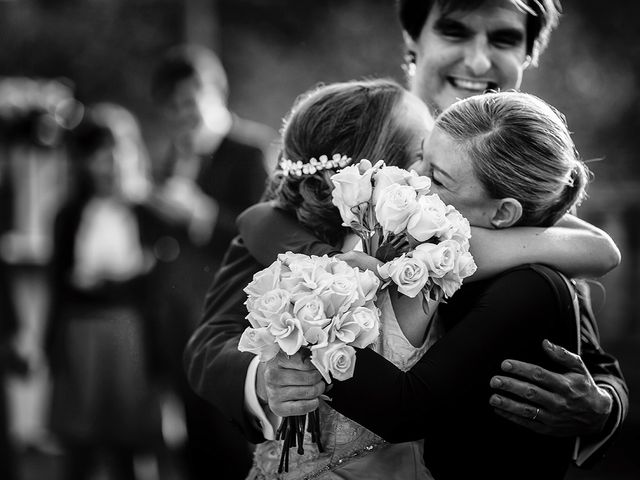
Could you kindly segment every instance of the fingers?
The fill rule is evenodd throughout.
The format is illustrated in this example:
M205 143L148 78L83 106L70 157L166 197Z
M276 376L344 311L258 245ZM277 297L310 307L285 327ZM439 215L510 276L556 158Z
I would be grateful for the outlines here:
M509 412L505 410L495 409L494 408L494 412L500 416L512 422L522 426L540 434L549 434L550 430L545 424L536 421L532 421L523 417Z
M318 373L319 380L314 382L313 379L317 377L312 373L290 371L286 378L282 376L276 377L276 381L271 381L268 370L266 374L267 378L266 387L267 397L270 409L277 415L282 416L301 415L314 410L319 406L319 397L324 393L326 386L320 374ZM293 381L289 385L286 381Z
M314 368L313 370L299 370L284 368L277 366L267 366L264 373L266 384L271 387L294 386L311 386L320 383L324 384L323 378L320 372Z
M537 420L542 422L544 413L539 407L524 403L496 394L495 394L490 397L490 403L495 409L503 411L527 420Z
M554 434L547 421L548 414L543 408L524 403L499 395L493 395L490 399L490 403L494 408L495 413L510 421L527 428L538 433L547 434Z
M563 389L564 383L561 375L549 371L537 365L510 359L502 361L501 368L509 377L519 377L543 389L554 392Z
M316 409L320 403L318 397L324 393L326 385L319 371L309 363L308 359L302 360L301 356L297 354L290 357L282 355L267 364L264 370L266 396L270 409L276 414L280 416L302 415Z
M586 371L586 368L580 356L569 351L564 348L553 343L546 339L541 343L546 354L553 360L567 369L575 372L582 373Z
M290 356L283 353L284 352L279 352L277 356L275 357L275 361L279 367L286 369L296 370L303 371L317 371L316 369L310 361L310 357L308 356L303 357L300 351L295 354Z
M528 382L504 376L494 376L490 382L490 386L503 392L508 393L519 398L522 402L539 406L547 410L553 410L560 400L557 394L541 388Z

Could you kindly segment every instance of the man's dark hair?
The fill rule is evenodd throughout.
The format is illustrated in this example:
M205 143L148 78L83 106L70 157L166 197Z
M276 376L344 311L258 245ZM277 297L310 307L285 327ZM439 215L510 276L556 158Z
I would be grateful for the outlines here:
M226 74L220 60L214 52L205 47L198 45L179 45L169 50L163 57L153 72L151 82L151 94L155 101L163 103L173 94L178 84L185 80L194 79L201 85L207 85L216 89L225 100L227 98L228 86Z
M558 24L561 11L560 0L511 0L514 5L527 13L526 36L526 51L530 58L533 65L537 64L537 60L548 44L551 32ZM482 6L487 0L398 0L398 13L402 27L413 40L417 40L434 5L438 5L439 9L445 15L455 11L472 11Z

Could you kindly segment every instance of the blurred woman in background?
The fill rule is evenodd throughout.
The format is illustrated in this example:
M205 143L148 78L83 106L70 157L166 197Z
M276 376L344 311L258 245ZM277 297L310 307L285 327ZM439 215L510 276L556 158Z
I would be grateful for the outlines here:
M154 262L150 253L145 216L137 205L148 190L148 161L141 143L131 139L140 138L136 120L125 108L110 104L100 104L88 109L79 125L71 131L68 146L70 177L68 196L57 214L54 226L54 248L51 266L52 300L48 326L47 345L53 381L51 416L51 431L58 436L67 457L65 480L87 479L98 465L106 462L115 479L135 479L134 457L156 451L162 444L160 404L155 373L161 371L156 348L154 317L149 286L150 275Z

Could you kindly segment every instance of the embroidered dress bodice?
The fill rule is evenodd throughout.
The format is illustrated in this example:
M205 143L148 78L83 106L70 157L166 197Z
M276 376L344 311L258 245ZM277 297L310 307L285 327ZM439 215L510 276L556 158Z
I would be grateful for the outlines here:
M321 401L319 406L321 437L324 452L320 453L316 444L311 442L310 433L305 433L304 454L300 455L292 447L289 458L289 471L277 474L283 441L267 441L256 446L254 463L247 480L281 479L286 480L338 480L406 480L411 479L428 480L432 478L423 462L423 441L395 444L388 443L378 436L330 407L330 402ZM420 347L413 347L403 334L394 313L388 291L378 292L377 304L381 312L381 329L377 342L370 347L405 371L411 368L437 339L436 329L428 328L431 332Z

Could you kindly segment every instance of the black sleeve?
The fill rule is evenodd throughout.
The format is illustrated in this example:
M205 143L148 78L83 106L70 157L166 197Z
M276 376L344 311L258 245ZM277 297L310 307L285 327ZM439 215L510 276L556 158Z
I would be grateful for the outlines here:
M245 318L247 312L244 304L246 297L243 288L251 281L253 276L260 268L241 246L241 241L237 237L230 246L223 266L207 293L203 320L190 339L184 353L184 365L190 385L197 394L218 408L223 415L238 427L247 440L253 443L258 443L264 441L261 430L254 418L247 413L244 407L244 385L248 367L255 355L238 351L238 343L243 331L249 324Z
M607 424L599 436L593 436L583 439L588 443L597 442L600 438L604 438L612 432L616 433L626 416L629 408L629 391L618 362L615 358L601 348L597 323L591 305L589 286L583 281L577 281L576 286L579 293L579 299L581 314L581 325L580 323L582 347L581 357L597 384L601 385L605 384L614 389L617 395L613 395L614 405L614 410L611 415L611 420ZM595 452L581 466L590 467L600 460L615 436L615 434ZM614 420L618 411L621 415L621 420L618 424Z
M322 242L306 229L289 214L267 202L252 206L243 212L237 219L238 230L252 256L258 260L261 264L267 266L276 258L278 253L290 252L321 256L325 254L332 255L340 253L340 250L328 244Z
M424 438L430 426L460 413L466 402L474 401L487 390L491 376L498 372L502 359L518 357L535 362L541 362L541 341L545 338L564 344L571 343L555 337L552 326L557 322L575 324L568 290L564 285L550 283L546 277L531 269L524 269L507 273L493 281L474 305L422 358L412 369L405 373L370 349L358 350L354 377L344 382L336 382L328 394L332 399L331 406L391 442L403 442Z
M264 155L261 149L246 146L235 145L234 158L229 159L232 165L228 180L231 184L233 195L228 193L222 197L211 194L218 204L219 209L213 233L214 240L213 247L224 251L237 233L236 219L242 211L260 200L265 188L267 178L267 174L264 164Z

